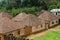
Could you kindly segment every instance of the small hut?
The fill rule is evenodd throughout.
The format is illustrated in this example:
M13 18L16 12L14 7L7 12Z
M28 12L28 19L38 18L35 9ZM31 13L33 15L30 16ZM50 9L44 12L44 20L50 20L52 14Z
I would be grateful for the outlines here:
M20 35L22 35L26 34L24 35L29 34L35 32L40 31L41 27L42 26L38 26L41 24L40 21L35 15L23 13L20 13L20 14L13 18L12 20L13 20L19 24L20 24L24 25L22 27L24 26L24 28L21 28L20 31Z
M10 18L8 14L3 12L1 12L0 15L0 40L4 40L4 36L6 33L11 31L14 30L16 25L8 18ZM13 27L13 25L14 25L14 26ZM13 28L14 28L14 29L13 30Z
M50 12L59 18L59 25L60 23L60 9L52 9Z
M38 29L38 25L40 25L39 20L35 15L29 14L28 15L25 19L20 22L24 25L25 25L25 34L27 34L39 31Z
M52 27L54 25L58 24L58 18L53 14L48 11L45 11L45 10L37 17L40 19L44 20L47 27Z

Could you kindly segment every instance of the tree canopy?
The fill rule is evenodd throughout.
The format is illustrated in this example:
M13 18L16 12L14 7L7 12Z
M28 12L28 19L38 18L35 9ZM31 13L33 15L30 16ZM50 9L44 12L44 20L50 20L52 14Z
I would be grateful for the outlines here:
M2 0L0 3L0 13L1 11L10 12L15 16L20 12L25 12L29 13L37 12L43 9L46 10L50 10L54 8L60 8L60 0ZM34 14L35 14L36 13L34 13Z

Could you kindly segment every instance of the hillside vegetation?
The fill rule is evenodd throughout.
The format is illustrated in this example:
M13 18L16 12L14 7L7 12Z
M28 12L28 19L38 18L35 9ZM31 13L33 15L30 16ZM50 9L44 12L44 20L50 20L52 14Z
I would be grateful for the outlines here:
M60 8L60 0L1 0L0 5L0 12L5 11L3 12L8 12L12 13L12 16L15 16L21 12L31 13L32 15L32 12L35 16L37 14L34 12L38 12L42 10L42 9L46 10L50 10L54 8Z

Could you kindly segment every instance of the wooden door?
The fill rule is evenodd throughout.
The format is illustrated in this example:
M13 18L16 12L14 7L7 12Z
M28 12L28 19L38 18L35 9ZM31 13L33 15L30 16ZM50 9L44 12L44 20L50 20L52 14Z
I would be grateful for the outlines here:
M59 20L59 25L60 23L60 18Z
M1 36L0 39L1 40Z
M45 25L45 29L49 29L49 24L47 22Z

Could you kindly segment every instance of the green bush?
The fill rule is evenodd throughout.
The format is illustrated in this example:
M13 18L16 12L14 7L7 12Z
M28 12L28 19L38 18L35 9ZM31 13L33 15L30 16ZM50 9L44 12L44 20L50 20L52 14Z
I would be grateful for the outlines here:
M35 11L36 12L41 10L41 7L22 7L24 8L20 8L18 9L12 8L12 10L7 10L6 8L2 8L1 7L0 12L10 12L13 17L14 17L21 12L23 12L36 15Z
M21 12L23 12L33 14L35 15L35 12L37 12L41 10L41 7L23 7L25 8L21 8L20 11Z
M56 5L50 5L49 8L49 10L54 9L58 8L57 7Z
M2 8L1 7L0 12L6 12L9 11L5 8Z
M16 40L21 40L21 37L16 37Z
M19 9L15 9L13 8L11 12L12 12L12 15L13 17L17 15L18 13L19 15L20 10Z
M57 4L57 8L60 8L60 2L58 3Z
M15 40L23 40L27 38L25 37L23 37L19 36L15 38L17 39Z

